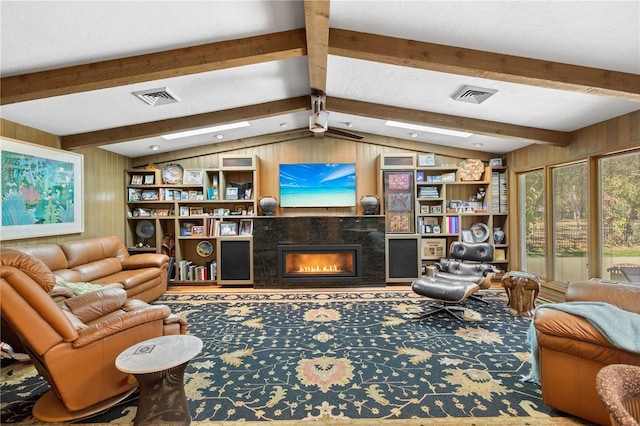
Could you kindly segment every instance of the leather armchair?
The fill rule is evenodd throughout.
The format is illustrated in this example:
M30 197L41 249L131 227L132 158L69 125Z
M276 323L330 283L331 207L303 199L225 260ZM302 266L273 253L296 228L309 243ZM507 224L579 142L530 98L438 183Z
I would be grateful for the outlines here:
M546 405L597 424L609 424L610 419L609 414L601 401L596 388L596 378L599 371L604 367L611 364L624 364L640 366L640 353L630 352L615 346L604 337L601 332L585 318L554 309L535 309L534 323L539 351L540 378L543 401ZM640 285L625 283L614 284L593 280L585 282L569 283L567 289L566 302L583 301L607 303L629 312L640 314Z
M132 345L154 337L170 334L186 333L186 322L180 317L171 313L169 307L164 305L150 305L140 300L133 299L127 300L126 290L118 288L109 288L66 299L56 304L49 294L55 284L54 274L38 259L18 253L3 253L0 277L0 305L2 316L16 332L36 368L51 386L51 390L43 395L34 405L33 416L43 421L64 421L89 416L110 407L133 392L138 385L127 376L115 368L115 358L125 349Z
M450 247L450 257L446 259L442 259L434 265L436 269L435 277L445 279L443 280L472 282L478 285L482 289L487 289L491 287L491 279L493 275L499 271L492 265L486 262L493 262L494 251L494 247L491 243L454 241ZM471 295L470 299L482 300L475 295Z

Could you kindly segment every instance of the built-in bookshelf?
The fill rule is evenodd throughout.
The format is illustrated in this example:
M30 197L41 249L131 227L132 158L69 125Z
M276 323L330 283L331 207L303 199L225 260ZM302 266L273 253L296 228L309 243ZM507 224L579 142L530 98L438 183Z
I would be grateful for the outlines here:
M473 241L486 241L495 245L494 263L499 269L508 270L508 175L506 167L483 165L478 170L479 176L469 180L467 173L461 173L460 164L440 164L435 154L427 154L429 165L425 165L421 154L381 154L379 159L380 179L379 187L382 197L381 210L387 219L386 234L405 234L408 239L415 234L420 240L418 256L424 268L449 254L449 246L454 240ZM406 200L410 191L414 191L411 200ZM493 235L498 228L502 237Z
M218 272L221 260L220 246L216 240L234 238L252 244L253 219L257 212L259 159L255 156L219 155L219 167L200 169L184 169L180 164L172 163L160 168L125 170L127 231L126 244L132 254L140 252L155 252L168 254L172 258L172 270L169 278L173 284L223 284ZM170 235L175 244L170 248L162 241ZM251 280L245 280L246 284L252 284ZM232 283L242 283L241 279Z

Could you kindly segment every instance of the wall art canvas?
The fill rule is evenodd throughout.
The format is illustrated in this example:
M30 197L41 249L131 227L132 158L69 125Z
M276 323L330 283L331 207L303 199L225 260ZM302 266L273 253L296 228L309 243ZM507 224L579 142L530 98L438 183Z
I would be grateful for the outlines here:
M410 224L411 216L409 213L394 213L389 215L389 232L410 232L411 228Z
M404 211L411 210L412 206L411 199L413 194L405 193L393 193L388 195L388 200L387 204L389 211Z
M395 173L388 175L388 188L391 190L405 190L410 189L410 177L408 173Z
M2 220L0 240L7 240L77 233L84 231L83 210L83 156L72 152L1 138L0 142L2 202L0 209Z

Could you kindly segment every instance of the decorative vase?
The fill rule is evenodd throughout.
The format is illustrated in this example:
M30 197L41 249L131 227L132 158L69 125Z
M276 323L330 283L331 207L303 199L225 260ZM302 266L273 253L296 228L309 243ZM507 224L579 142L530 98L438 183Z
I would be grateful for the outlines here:
M364 215L374 215L379 204L379 200L377 196L373 195L366 195L360 198L360 203L364 211Z
M504 231L502 231L501 227L495 227L493 230L493 234L494 244L500 244L504 241L505 235Z
M270 196L264 196L259 199L259 205L263 212L263 216L274 216L274 212L277 206L278 202L277 198Z

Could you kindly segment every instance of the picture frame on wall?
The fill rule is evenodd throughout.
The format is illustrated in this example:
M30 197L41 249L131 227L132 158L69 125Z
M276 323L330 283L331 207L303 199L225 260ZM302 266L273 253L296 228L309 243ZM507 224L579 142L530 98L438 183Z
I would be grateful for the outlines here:
M83 185L83 155L24 142L19 142L2 136L0 140L2 164L2 183L3 217L0 229L0 241L76 233L84 232ZM41 177L30 182L27 190L35 196L30 199L25 199L20 191L15 190L24 182L24 173L27 169ZM55 217L44 219L55 201ZM50 190L54 192L55 197L48 196Z

